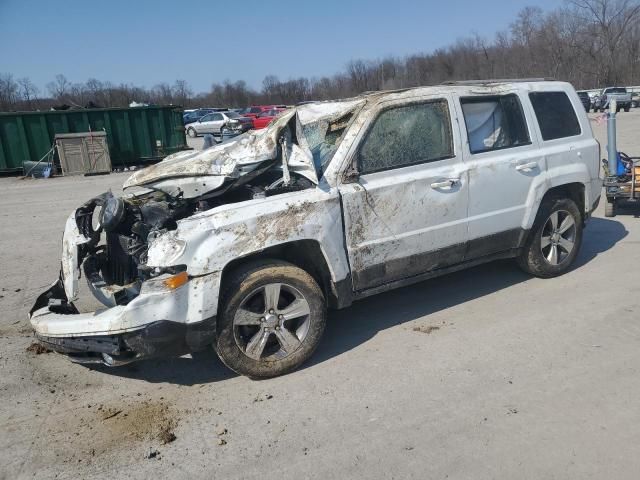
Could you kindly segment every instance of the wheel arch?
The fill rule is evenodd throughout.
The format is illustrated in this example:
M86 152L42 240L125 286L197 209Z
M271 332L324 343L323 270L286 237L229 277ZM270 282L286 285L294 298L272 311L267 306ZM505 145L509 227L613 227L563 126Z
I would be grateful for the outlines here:
M578 208L581 213L583 222L586 220L587 208L588 201L586 197L587 193L585 184L581 182L572 182L552 187L546 192L538 206L538 211L541 204L548 198L552 196L568 198L574 201L578 207Z
M326 255L318 241L310 239L305 239L281 243L233 260L227 263L222 270L220 284L222 289L229 277L230 273L249 262L272 259L286 261L304 270L312 276L322 290L329 307L334 308L344 308L352 303L352 286L349 274L345 279L335 279L333 275Z
M547 189L541 196L537 196L540 200L536 200L533 208L528 211L528 215L524 218L523 226L524 230L528 231L533 228L539 216L541 207L548 198L553 196L558 197L568 198L574 201L580 210L583 223L587 218L588 193L585 184L579 181L574 181L557 185Z

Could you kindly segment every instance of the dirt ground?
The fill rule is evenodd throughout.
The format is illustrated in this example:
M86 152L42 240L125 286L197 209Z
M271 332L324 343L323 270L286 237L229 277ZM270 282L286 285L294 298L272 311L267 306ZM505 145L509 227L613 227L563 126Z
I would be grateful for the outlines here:
M331 313L325 337L311 362L293 374L267 381L253 381L230 373L212 353L146 362L116 369L79 367L60 355L30 349L32 339L26 315L36 296L57 278L62 230L67 215L82 202L109 188L118 190L128 173L100 177L39 180L0 179L0 478L240 478L327 479L331 478L568 479L637 478L640 471L640 319L640 223L640 208L626 210L614 219L603 219L602 204L585 232L584 243L574 270L558 279L530 279L509 262L490 264L367 299L345 310ZM619 115L619 147L640 155L640 109ZM604 149L604 126L591 117Z

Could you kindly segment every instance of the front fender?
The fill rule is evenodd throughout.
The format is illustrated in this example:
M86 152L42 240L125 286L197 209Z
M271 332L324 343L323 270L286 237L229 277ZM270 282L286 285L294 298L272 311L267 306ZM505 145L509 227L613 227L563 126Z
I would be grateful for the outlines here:
M184 264L190 276L219 275L229 263L239 258L246 257L271 247L306 240L313 240L319 244L333 281L337 282L346 278L349 272L348 262L344 248L344 236L340 201L337 192L316 188L266 198L226 205L200 213L178 222L177 230L163 234L150 242L147 264L152 267L161 267ZM217 298L218 292L208 292Z

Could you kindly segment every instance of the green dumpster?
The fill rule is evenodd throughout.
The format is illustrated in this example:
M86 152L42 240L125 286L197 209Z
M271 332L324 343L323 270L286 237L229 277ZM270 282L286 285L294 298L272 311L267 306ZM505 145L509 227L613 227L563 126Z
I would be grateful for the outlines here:
M48 152L54 142L55 135L59 133L75 133L106 130L112 166L118 168L158 161L170 154L187 148L182 116L183 108L174 106L148 106L145 107L93 109L35 112L20 112L0 113L0 173L22 172L23 161L38 161Z

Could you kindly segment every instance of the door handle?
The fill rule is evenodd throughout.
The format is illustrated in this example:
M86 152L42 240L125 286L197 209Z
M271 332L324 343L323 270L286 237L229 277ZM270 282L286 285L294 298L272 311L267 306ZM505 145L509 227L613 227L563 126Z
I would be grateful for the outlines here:
M518 171L528 170L532 170L536 168L538 168L538 163L534 161L527 163L518 165L514 168Z
M431 183L431 188L436 189L440 189L451 188L459 184L461 179L455 178L451 179L448 179L444 181Z

